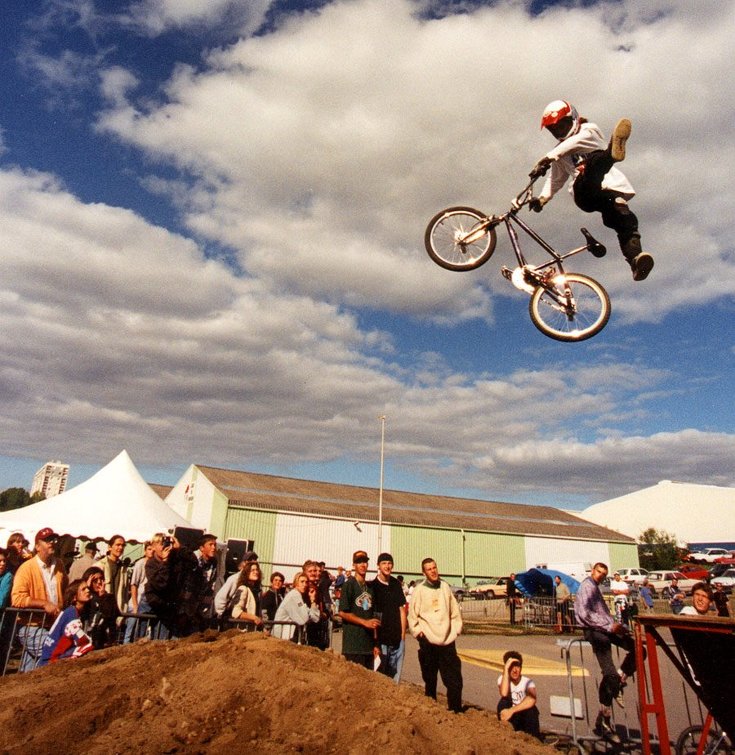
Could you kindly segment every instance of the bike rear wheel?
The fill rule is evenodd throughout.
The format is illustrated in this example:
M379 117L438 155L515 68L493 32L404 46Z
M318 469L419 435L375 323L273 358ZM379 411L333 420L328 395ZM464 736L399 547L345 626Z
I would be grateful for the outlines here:
M584 275L575 273L563 273L555 276L547 288L543 286L536 287L529 303L529 311L532 322L542 333L556 340L567 342L575 342L584 340L597 334L606 326L611 313L611 306L608 294L598 282Z
M684 730L678 738L675 749L677 755L696 755L703 736L703 726L693 726ZM732 751L729 741L719 730L714 730L710 728L707 734L706 744L704 750L707 755L731 755Z
M496 246L497 236L494 228L487 228L475 239L466 244L463 239L475 228L487 220L487 216L473 208L461 206L448 208L438 213L431 220L426 228L424 240L426 251L434 262L443 268L454 271L475 270L489 260Z

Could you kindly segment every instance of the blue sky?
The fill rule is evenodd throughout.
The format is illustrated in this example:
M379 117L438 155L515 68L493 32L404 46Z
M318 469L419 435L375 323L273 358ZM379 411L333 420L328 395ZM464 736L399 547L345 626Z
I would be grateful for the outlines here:
M730 230L733 101L730 44L735 8L715 1L691 6L667 0L595 3L471 2L353 0L305 3L232 0L51 1L5 4L0 11L0 232L4 241L0 262L0 487L29 486L35 469L51 458L71 463L71 484L78 484L125 448L150 482L174 483L190 462L366 485L379 484L380 414L386 414L386 487L578 508L668 479L730 486L734 484L733 386L735 259ZM639 193L632 203L657 266L647 282L635 284L600 218L582 215L563 190L532 223L561 248L578 243L580 225L588 226L611 249L604 260L580 259L573 267L600 280L610 293L614 314L602 334L581 344L559 344L538 333L527 316L527 299L500 278L499 267L512 261L503 236L493 259L477 272L456 274L435 267L422 248L427 219L444 206L467 203L489 212L505 210L534 162L554 145L537 127L545 103L562 96L607 132L623 114L634 122L624 170Z

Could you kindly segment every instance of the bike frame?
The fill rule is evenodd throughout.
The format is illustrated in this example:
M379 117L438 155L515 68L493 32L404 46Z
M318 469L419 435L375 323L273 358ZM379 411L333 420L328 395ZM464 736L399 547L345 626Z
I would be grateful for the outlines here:
M555 266L560 273L564 273L563 261L572 256L588 250L588 244L583 245L568 252L560 254L535 231L522 220L516 216L515 212L511 211L504 216L502 220L508 233L514 253L520 266L524 267L529 264L522 250L517 232L512 223L518 226L543 249L550 255L552 259L540 265L534 265L535 271L542 271Z
M535 178L528 185L513 201L511 210L499 216L493 216L477 230L483 233L488 229L501 224L505 226L516 258L520 266L526 268L530 264L523 253L520 243L518 233L512 224L516 225L548 254L552 259L540 265L533 265L535 272L543 271L555 266L560 273L564 273L563 261L582 252L590 250L591 244L600 244L583 229L587 243L568 252L560 254L533 229L516 215L521 209L529 204L533 196L532 190L535 182ZM472 231L468 235L469 240L476 231Z

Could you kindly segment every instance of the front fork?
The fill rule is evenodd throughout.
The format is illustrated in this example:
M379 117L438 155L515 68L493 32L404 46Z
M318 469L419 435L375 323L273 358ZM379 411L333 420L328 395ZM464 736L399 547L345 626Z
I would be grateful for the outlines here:
M540 273L528 265L523 265L512 270L504 266L501 269L501 274L517 288L532 296L536 288L541 287L545 289L552 300L549 305L565 313L568 319L572 321L576 313L576 304L571 288L567 282L564 273L550 268L544 273Z

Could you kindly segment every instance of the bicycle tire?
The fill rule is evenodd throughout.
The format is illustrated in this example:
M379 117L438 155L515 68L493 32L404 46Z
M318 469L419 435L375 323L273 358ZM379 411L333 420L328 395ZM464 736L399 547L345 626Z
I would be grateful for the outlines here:
M427 253L435 263L446 269L459 272L477 269L488 261L494 252L497 241L496 228L489 228L475 241L469 244L458 244L458 237L465 236L474 226L488 218L485 214L471 207L460 206L447 208L436 214L430 221L425 231L424 242Z
M676 755L696 755L702 737L703 726L698 725L696 726L691 726L680 733L675 746ZM715 744L716 738L720 736L719 730L710 729L707 736L707 743L705 751L709 755L732 755L732 750L729 741L726 736L718 745L716 750L711 749Z
M550 291L542 286L536 287L529 302L529 311L532 322L546 336L564 342L576 342L588 339L601 331L608 322L611 312L611 304L607 292L597 281L584 275L576 273L563 273L563 281L571 289L575 305L575 311L571 319L566 312L553 297Z

